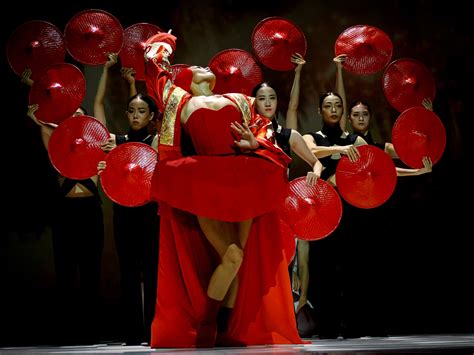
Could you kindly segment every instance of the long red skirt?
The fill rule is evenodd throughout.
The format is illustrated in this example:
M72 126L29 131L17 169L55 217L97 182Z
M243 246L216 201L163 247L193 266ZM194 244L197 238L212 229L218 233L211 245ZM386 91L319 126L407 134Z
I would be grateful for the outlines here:
M219 262L219 258L201 231L195 217L188 213L175 209L164 203L160 203L161 220L160 249L157 302L153 324L151 346L159 348L174 347L186 348L195 347L213 347L216 335L215 320L218 304L207 296L206 291L212 273ZM254 219L249 238L244 251L244 261L239 272L239 287L236 304L229 323L228 336L236 341L247 345L268 344L293 344L302 342L298 336L286 260L283 250L278 218L276 213L268 213Z

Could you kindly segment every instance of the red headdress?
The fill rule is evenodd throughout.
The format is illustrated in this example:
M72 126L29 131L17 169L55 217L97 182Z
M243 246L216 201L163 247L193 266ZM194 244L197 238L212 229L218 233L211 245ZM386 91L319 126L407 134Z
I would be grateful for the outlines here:
M169 60L172 61L173 56L176 46L176 40L177 38L169 33L165 32L161 32L157 34L150 37L145 43L145 53L148 53L147 52L150 48L149 46L155 43L160 43L160 42L168 44L171 47L172 51L170 54L170 56ZM158 61L161 61L161 58L159 58Z

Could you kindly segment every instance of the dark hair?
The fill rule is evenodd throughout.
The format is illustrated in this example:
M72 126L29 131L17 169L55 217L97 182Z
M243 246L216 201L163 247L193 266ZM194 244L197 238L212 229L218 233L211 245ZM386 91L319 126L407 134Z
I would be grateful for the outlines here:
M366 106L369 113L370 115L371 113L371 109L368 103L364 101L360 100L353 102L350 106L347 114L350 115L352 110L355 106L361 105Z
M333 95L337 97L341 100L341 103L343 103L343 101L342 97L338 94L334 92L328 92L326 93L320 97L319 104L319 108L321 108L324 100L326 98L329 96Z
M146 102L149 108L150 113L154 112L155 114L155 119L157 116L158 109L155 102L150 96L146 94L139 93L135 95L131 97L130 97L127 103L127 109L133 99L140 99Z
M264 87L268 87L273 88L273 86L267 82L262 82L258 84L253 88L251 95L252 97L256 97L257 93L260 89Z

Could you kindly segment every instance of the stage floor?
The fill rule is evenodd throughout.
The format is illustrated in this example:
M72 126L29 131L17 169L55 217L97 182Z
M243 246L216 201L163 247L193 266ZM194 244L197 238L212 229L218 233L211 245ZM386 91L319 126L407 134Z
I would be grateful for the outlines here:
M353 353L362 354L366 353L373 354L415 353L444 354L474 354L474 334L463 334L441 335L424 335L394 336L375 338L368 337L356 339L340 339L330 340L308 339L312 344L296 345L256 346L236 348L188 349L152 349L146 346L126 346L118 344L101 344L85 346L60 346L50 347L46 346L36 347L8 347L0 348L0 354L12 355L17 354L45 354L49 353L60 354L89 354L93 353L104 354L120 354L124 353L155 354L163 353L190 354L198 353L213 354L301 354L305 353L320 354L330 354Z

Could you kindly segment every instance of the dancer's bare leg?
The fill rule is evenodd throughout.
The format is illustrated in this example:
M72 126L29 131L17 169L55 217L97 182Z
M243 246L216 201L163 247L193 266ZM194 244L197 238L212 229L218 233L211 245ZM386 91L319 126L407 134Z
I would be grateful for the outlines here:
M207 293L210 298L221 301L226 295L241 265L243 258L243 250L241 240L245 244L251 224L252 220L241 222L225 222L198 216L198 221L206 237L216 250L220 256L222 261L221 264L217 267L212 276L209 284ZM233 299L232 304L235 303L235 295L229 299ZM247 237L242 234L247 232ZM236 288L234 293L236 294Z
M226 295L222 305L224 307L232 308L234 307L237 295L239 279L237 275L232 282L229 289L228 293ZM240 243L242 247L242 250L244 250L249 235L253 219L248 220L244 221L237 224L238 231Z
M222 307L232 308L234 307L237 296L238 287L239 283L239 278L237 275L232 282L222 304Z

